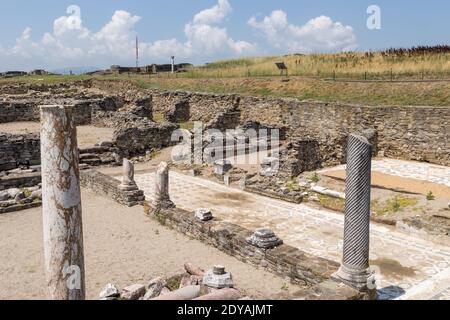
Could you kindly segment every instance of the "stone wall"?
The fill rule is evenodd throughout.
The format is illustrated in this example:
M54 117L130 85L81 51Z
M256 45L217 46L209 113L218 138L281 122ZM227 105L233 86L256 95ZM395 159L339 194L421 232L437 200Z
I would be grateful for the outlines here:
M0 123L6 123L20 121L39 121L39 110L36 105L30 102L24 101L17 102L5 101L0 101Z
M220 95L196 93L178 91L170 92L155 90L148 91L153 95L153 108L154 112L160 113L164 114L170 112L174 105L180 101L185 101L189 104L190 110L190 121L201 121L206 123L212 120L219 113L230 109L239 105L239 97L235 95Z
M346 136L352 132L361 132L367 129L375 129L377 133L378 145L378 150L383 156L410 160L427 161L433 163L445 165L450 165L450 131L445 129L450 125L450 107L385 106L387 107L378 107L332 104L317 102L298 102L288 99L279 99L270 106L266 104L255 104L254 100L250 105L245 100L240 106L244 118L251 118L264 123L272 119L291 128L292 134L302 137L316 139L321 146L323 158L334 153L337 161L344 158Z
M117 107L116 107L114 99L110 97L100 99L74 100L69 99L53 100L38 99L32 100L27 99L14 101L0 101L0 123L4 123L24 121L39 122L40 120L40 114L39 105L50 104L73 104L75 107L74 116L76 125L87 125L92 123L92 114L101 111L116 111Z
M189 101L191 116L191 120L200 121L207 123L215 118L220 113L228 110L233 106L241 112L240 121L241 125L249 121L256 121L267 127L285 127L289 129L288 135L301 139L312 139L318 142L323 165L333 165L345 162L345 143L347 135L354 132L359 132L369 129L376 129L378 138L378 150L380 154L389 157L410 160L425 161L450 166L450 130L446 129L450 126L450 107L404 106L366 106L308 101L300 101L296 99L253 97L230 95L220 95L186 92L171 92L152 90L155 112L167 112L176 102L182 99Z
M40 140L38 134L18 134L14 135L6 133L0 133L0 171L5 171L14 169L21 165L27 166L28 165L36 165L40 164Z
M41 183L41 172L33 172L35 173L19 174L13 174L4 176L0 176L0 191L15 188L33 187Z
M305 285L315 285L329 279L333 273L337 271L339 264L333 261L310 255L298 249L285 244L272 249L267 250L259 249L247 243L246 238L251 236L252 232L237 225L225 222L217 218L207 222L201 222L194 217L194 213L179 209L161 210L155 217L163 224L167 225L189 236L213 246L242 261L265 269L291 281L293 283ZM147 203L145 206L147 214L150 214L150 208Z
M84 171L80 171L80 182L81 186L90 190L96 193L110 198L119 203L123 205L129 206L133 206L141 204L144 200L144 192L139 190L135 191L124 191L119 189L120 181L114 178L104 174L95 170L86 170Z

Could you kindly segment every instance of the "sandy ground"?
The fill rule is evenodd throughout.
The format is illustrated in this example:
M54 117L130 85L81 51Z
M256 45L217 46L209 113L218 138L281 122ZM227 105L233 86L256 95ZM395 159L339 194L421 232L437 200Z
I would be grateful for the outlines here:
M450 193L450 189L449 187L431 182L408 178L390 175L374 171L372 173L372 185L375 187L389 189L398 192L426 195L430 191L438 198L443 198L448 199ZM346 173L343 169L338 171L330 171L321 174L326 176L340 179L345 181L346 177Z
M113 135L114 129L106 128L102 128L91 126L78 126L77 129L78 145L81 147L91 146L102 141L111 140ZM34 133L38 133L40 130L40 124L37 122L13 122L11 123L6 123L0 124L0 132L4 132L13 134Z
M168 276L183 272L183 265L187 260L207 269L218 263L225 265L233 275L237 287L244 290L247 295L257 298L270 297L280 292L285 282L271 273L256 269L196 240L192 240L174 231L160 225L155 221L145 216L142 207L125 208L107 199L83 191L83 218L85 250L87 297L94 300L103 286L111 281L122 287L135 283L145 284L156 276ZM9 299L46 299L43 259L42 236L41 208L0 215L0 233L2 240L0 244L0 300ZM289 291L293 292L301 289L297 286L289 285Z

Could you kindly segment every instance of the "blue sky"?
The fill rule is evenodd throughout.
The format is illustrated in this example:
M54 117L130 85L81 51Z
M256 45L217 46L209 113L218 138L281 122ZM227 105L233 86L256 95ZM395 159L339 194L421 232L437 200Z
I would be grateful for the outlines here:
M1 0L0 5L0 70L44 68L48 69L75 66L93 66L104 67L114 64L134 65L134 36L138 35L141 42L141 64L168 62L171 55L175 55L179 62L184 61L199 64L214 60L234 57L304 52L335 52L345 50L372 50L390 47L408 47L416 45L450 44L450 2L441 0L420 1L392 0L348 0L344 1L320 0L311 1L303 0L170 0L127 0L92 1L38 0ZM369 5L377 5L381 10L381 30L371 30L367 29L367 9Z

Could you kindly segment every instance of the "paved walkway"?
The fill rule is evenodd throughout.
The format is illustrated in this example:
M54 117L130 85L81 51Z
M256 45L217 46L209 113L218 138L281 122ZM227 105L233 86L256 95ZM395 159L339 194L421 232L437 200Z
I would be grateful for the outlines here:
M377 172L407 178L411 178L419 180L427 181L443 185L450 187L450 167L436 165L425 163L391 159L372 160L372 170ZM346 169L346 165L329 168L319 171L321 173Z
M297 205L260 196L233 189L202 179L171 172L170 181L171 197L178 207L192 211L198 208L210 208L214 214L222 219L253 230L260 227L271 227L286 243L309 253L337 261L341 261L344 216L330 211L314 209L304 204ZM450 299L450 247L441 246L421 239L417 239L401 233L390 227L372 223L371 238L371 264L378 276L381 299ZM139 187L146 192L146 196L151 199L153 195L154 183L154 173L136 175L136 181Z

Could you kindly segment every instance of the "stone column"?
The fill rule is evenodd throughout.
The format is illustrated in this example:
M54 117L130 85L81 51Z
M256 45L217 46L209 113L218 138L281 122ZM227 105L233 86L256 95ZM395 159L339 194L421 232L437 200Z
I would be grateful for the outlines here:
M336 276L345 283L361 291L367 291L373 289L371 283L373 280L369 265L370 214L371 184L371 168L372 146L365 137L354 135L350 135L348 142L347 167L346 192L346 204L343 251L343 260L341 267Z
M119 186L119 190L120 189L124 191L133 191L138 190L138 188L134 180L134 164L127 159L123 158L123 175L122 182Z
M156 174L155 185L155 196L153 206L157 209L167 209L175 207L174 203L170 200L169 191L169 167L166 162L162 162L158 167Z
M77 142L76 128L73 117L73 107L67 106L42 106L40 110L41 116L41 154L42 176L43 224L44 248L47 284L50 298L56 300L83 300L85 296L84 261L82 222L82 211L79 178L79 156Z

